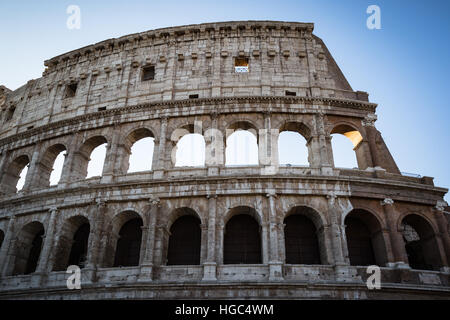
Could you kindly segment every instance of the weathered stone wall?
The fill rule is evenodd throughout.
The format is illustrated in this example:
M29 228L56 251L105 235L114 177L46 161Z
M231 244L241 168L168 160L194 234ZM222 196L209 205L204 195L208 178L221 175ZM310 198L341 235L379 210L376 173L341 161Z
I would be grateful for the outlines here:
M0 229L4 235L0 248L0 297L5 298L218 298L248 297L309 298L348 298L449 297L450 236L442 202L446 189L435 187L431 177L418 178L402 176L375 126L375 104L369 103L366 93L353 91L321 40L312 35L313 24L274 22L230 22L161 29L109 40L70 52L46 61L47 68L42 77L12 92L2 91L0 142ZM176 145L172 134L181 127L204 135L213 128L226 138L228 129L255 129L259 144L260 164L253 166L228 167L223 158L202 167L175 167L171 155ZM257 265L228 265L223 263L224 228L239 207L251 208L260 227L262 263ZM308 208L308 216L317 228L321 265L286 265L284 219L297 207ZM166 264L170 227L179 215L179 208L191 208L201 221L201 248L200 265L174 266ZM367 277L364 267L351 265L346 234L346 217L359 214L370 230L377 265L382 267L383 291L369 291L364 282ZM87 265L82 271L82 289L79 293L65 289L67 273L53 269L67 253L71 240L67 235L78 226L73 218L90 223ZM433 270L415 270L410 268L402 234L402 220L411 215L420 220L433 248ZM143 218L139 266L116 268L112 265L120 228L130 215ZM33 223L41 223L45 230L42 249L36 271L29 275L13 275L25 228ZM296 131L307 139L310 166L277 166L277 134L282 130ZM341 169L334 167L331 132L358 131L362 139L355 148L359 169ZM139 137L152 136L155 144L151 171L127 174L130 147ZM108 145L102 176L85 179L90 150L105 141ZM49 187L48 178L54 158L60 150L67 150L61 181L57 186ZM30 162L24 189L15 193L19 167ZM234 57L248 57L250 73L234 73ZM142 67L155 65L155 80L141 81ZM78 83L75 97L65 98L67 85ZM270 155L271 163L263 163L264 154ZM271 144L267 133L276 130ZM189 99L189 94L199 94L199 99ZM296 96L286 96L285 91L296 92ZM12 119L7 113L14 108ZM212 140L205 138L207 148Z

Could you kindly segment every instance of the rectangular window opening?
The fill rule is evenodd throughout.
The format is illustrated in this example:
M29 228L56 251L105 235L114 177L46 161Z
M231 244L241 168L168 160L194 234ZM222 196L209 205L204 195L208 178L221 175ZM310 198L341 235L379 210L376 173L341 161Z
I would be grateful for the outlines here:
M296 96L296 92L290 91L285 91L285 95L288 96Z
M65 98L71 98L75 96L77 89L77 83L72 83L68 85L67 85L66 89Z
M98 111L102 111L106 110L106 107L100 107L99 106Z
M154 80L155 72L155 67L153 66L145 66L144 68L143 66L142 77L142 81Z
M189 99L198 99L199 97L199 95L197 94L191 94L190 96L189 94Z
M235 58L235 72L238 73L244 73L249 72L249 59L247 58Z

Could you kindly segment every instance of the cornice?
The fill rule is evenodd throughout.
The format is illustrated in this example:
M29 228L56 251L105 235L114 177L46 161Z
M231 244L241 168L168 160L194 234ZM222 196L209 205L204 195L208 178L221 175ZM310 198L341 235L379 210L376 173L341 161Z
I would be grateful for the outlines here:
M275 21L230 21L223 22L196 24L172 27L161 28L127 35L117 38L112 38L65 53L44 61L44 65L50 69L61 63L64 63L77 58L81 56L109 48L124 46L128 43L138 43L146 39L159 40L170 45L180 41L185 41L187 35L196 36L203 36L207 35L214 39L219 38L228 37L232 34L237 35L244 35L246 31L252 31L256 32L255 36L265 32L272 36L273 30L278 31L291 31L304 32L311 34L314 28L314 24L310 23Z
M54 122L19 133L8 136L0 140L0 148L10 143L33 137L37 137L42 134L51 130L65 127L69 125L77 125L88 121L101 119L110 116L122 115L147 109L155 110L155 108L168 109L180 107L201 106L206 106L222 104L246 104L244 103L263 104L278 103L291 104L302 103L312 105L322 105L328 107L338 107L364 111L374 113L376 109L377 104L355 100L338 98L312 97L297 97L275 96L245 96L241 97L226 97L208 98L160 101L123 107L119 107L96 112L89 113ZM244 110L243 113L254 112L264 112L263 108L252 110ZM205 110L205 114L210 114L210 110Z
M123 190L141 188L149 188L156 187L161 197L170 198L185 197L174 194L172 189L172 196L165 195L160 189L166 185L173 189L174 186L199 185L214 185L228 183L235 185L240 182L244 185L261 182L264 186L269 180L272 184L280 181L288 183L300 181L303 183L323 185L324 181L332 183L329 190L322 189L314 191L315 196L320 195L327 196L330 191L334 190L334 183L343 183L349 188L340 196L353 197L351 196L359 197L358 193L353 194L352 185L365 185L369 191L374 187L383 188L383 194L371 192L373 199L383 200L388 196L395 201L405 201L403 194L397 194L397 189L401 188L404 190L420 190L424 197L422 198L409 199L410 202L422 204L427 203L434 206L437 202L424 195L434 193L441 197L449 190L444 188L396 180L388 180L377 178L372 178L348 176L286 176L282 175L264 176L252 176L238 175L236 176L217 176L211 177L199 176L193 177L187 176L176 179L134 180L111 183L86 184L65 189L48 189L48 191L40 192L33 194L25 194L20 197L5 198L0 201L0 208L6 208L13 207L17 204L22 205L25 203L44 201L66 194L96 194L100 193L105 194L114 189L119 188ZM213 192L219 196L232 196L233 194L226 193L230 190L225 187L224 192L213 191L216 189L210 187L203 190L198 190L190 196L206 196ZM127 198L127 201L137 201L140 199L148 199L148 194L144 192L140 195L135 193L133 198ZM264 196L267 194L266 188L259 189L255 189L249 190L248 194L253 195L259 193ZM286 192L286 188L274 189L278 196L289 195L292 193ZM235 194L242 195L242 189ZM393 190L392 194L388 193Z

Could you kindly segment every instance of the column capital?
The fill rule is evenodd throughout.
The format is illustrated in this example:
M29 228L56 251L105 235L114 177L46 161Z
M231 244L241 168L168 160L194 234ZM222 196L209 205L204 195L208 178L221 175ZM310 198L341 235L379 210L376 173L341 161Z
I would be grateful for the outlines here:
M161 202L160 198L156 196L153 196L149 198L148 201L151 206L155 206L160 207L161 203Z
M56 212L58 211L58 207L54 206L51 207L47 210L51 213Z
M218 195L216 194L207 194L206 197L208 199L217 199L218 197Z
M334 204L335 200L339 197L338 196L335 192L331 191L332 192L327 193L326 197L331 204Z
M382 206L387 205L393 205L394 203L394 201L390 198L385 198L384 200L380 201L380 203Z
M266 197L268 198L272 198L270 197L276 198L277 196L276 192L272 190L268 192L267 191Z
M95 199L95 203L99 208L103 208L106 207L107 201L107 200L99 198L97 198Z
M374 124L377 119L377 115L373 113L369 113L365 118L361 120L361 122L362 126L367 127L375 127L375 124Z
M440 212L444 212L445 207L447 206L447 202L442 200L438 200L436 203L436 206L434 208L435 210Z

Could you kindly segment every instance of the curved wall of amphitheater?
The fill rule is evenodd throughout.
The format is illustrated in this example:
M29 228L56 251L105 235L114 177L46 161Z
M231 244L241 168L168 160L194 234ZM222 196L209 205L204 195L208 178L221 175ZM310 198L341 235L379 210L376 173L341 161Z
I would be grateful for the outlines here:
M367 92L353 91L321 39L312 34L314 24L262 21L205 24L159 29L108 40L61 55L47 61L43 76L13 91L1 86L0 97L0 297L12 299L171 298L338 298L450 298L450 236L443 197L448 190L434 186L433 178L402 175L375 125L375 103L369 103ZM251 130L257 136L259 164L251 166L225 166L226 137L234 130ZM307 141L309 166L278 166L277 137L283 131L299 132ZM176 167L172 158L178 139L189 132L204 135L206 146L206 163L200 167ZM347 135L354 143L359 168L345 169L334 167L331 137L334 133ZM132 144L144 137L154 138L152 170L127 174ZM102 176L85 179L91 150L104 143L108 143ZM66 267L74 261L81 266L81 289L68 290ZM368 264L381 267L381 290L369 290L366 285ZM61 179L57 185L50 186L49 179L56 156L66 149ZM20 171L29 165L24 187L16 192ZM235 72L236 60L248 62L248 72Z

